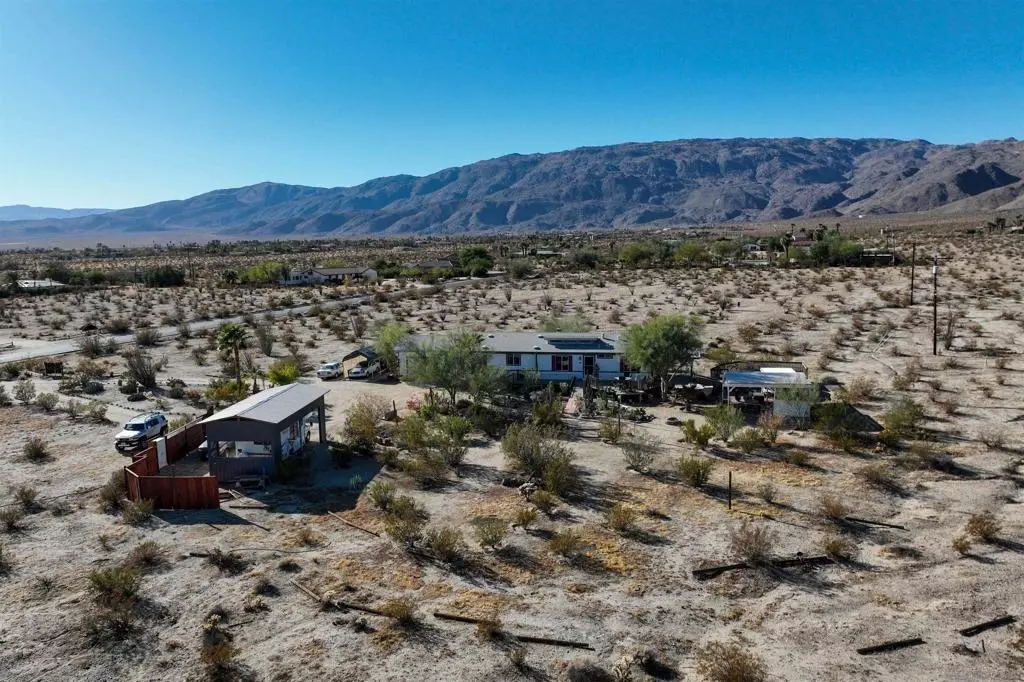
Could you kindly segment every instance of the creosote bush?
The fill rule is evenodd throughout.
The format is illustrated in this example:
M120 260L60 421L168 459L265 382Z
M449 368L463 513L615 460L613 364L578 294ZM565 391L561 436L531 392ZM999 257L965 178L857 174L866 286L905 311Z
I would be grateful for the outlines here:
M965 535L961 535L954 538L951 544L953 549L962 556L965 556L969 554L972 548L972 542L969 536Z
M108 514L114 514L121 510L121 503L127 494L127 490L123 472L117 471L112 473L106 484L99 490L99 497L101 509Z
M679 458L676 463L676 472L680 479L688 485L692 487L698 488L707 484L714 466L714 460L708 458L698 457L689 457L684 455Z
M50 459L50 455L47 443L40 437L33 436L28 439L23 447L23 452L25 459L31 462L38 463L44 462Z
M653 464L655 456L659 451L661 446L657 438L642 432L631 432L624 435L618 443L622 451L627 468L640 473L647 472Z
M537 509L529 507L525 507L517 510L513 517L513 524L525 530L535 523L538 517Z
M129 568L142 572L153 570L166 563L167 559L167 552L165 548L159 544L153 541L144 541L130 551L125 560L124 565Z
M460 560L464 544L461 532L449 525L435 528L428 529L424 536L425 544L439 561L451 564L456 563Z
M742 429L735 434L732 439L732 446L740 450L745 454L750 455L764 444L762 435L758 429L748 427Z
M700 427L696 427L696 422L692 419L687 419L682 426L685 440L702 450L706 449L715 433L715 428L710 424L706 422L702 423Z
M758 565L767 561L772 548L778 542L778 536L764 524L756 524L745 519L738 528L734 529L730 536L730 547L734 556L751 565Z
M727 444L733 436L745 423L743 415L735 406L725 404L705 409L704 414L706 422L714 431L715 437Z
M391 503L395 497L397 488L395 484L389 481L379 480L374 480L365 490L365 494L372 504L380 510L387 511Z
M1001 525L992 512L987 511L973 515L969 518L964 531L970 536L985 542L992 542L998 535L1001 529Z
M508 531L508 522L504 519L498 517L490 516L477 518L473 522L477 539L481 546L487 549L493 549L504 540Z
M577 531L571 528L568 528L553 534L548 543L548 547L551 552L557 555L567 558L572 558L576 555L583 549L584 545L583 539Z
M144 500L136 502L128 501L122 501L122 518L123 522L129 525L138 526L144 524L152 517L153 505L153 500Z
M632 508L619 503L606 510L605 517L608 526L617 532L624 533L632 529L634 523L637 515L636 511Z
M739 644L731 643L712 642L696 650L696 672L708 682L767 682L768 678L767 668L762 660L755 655L744 650Z

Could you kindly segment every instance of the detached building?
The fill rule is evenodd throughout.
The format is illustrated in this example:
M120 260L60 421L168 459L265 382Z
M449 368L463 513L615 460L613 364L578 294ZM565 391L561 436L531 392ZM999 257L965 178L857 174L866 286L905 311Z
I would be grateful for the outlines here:
M495 332L482 334L482 349L490 355L490 363L512 374L535 374L541 381L563 381L593 377L600 381L613 381L630 377L635 378L644 374L629 369L624 360L624 346L620 332L582 332L564 333ZM400 375L407 376L409 359L416 347L445 343L446 337L442 335L419 335L409 337L399 350Z
M337 268L315 268L304 270L294 270L290 271L287 279L282 280L281 284L290 285L307 285L340 284L351 282L375 281L378 273L373 268L355 267L339 267Z

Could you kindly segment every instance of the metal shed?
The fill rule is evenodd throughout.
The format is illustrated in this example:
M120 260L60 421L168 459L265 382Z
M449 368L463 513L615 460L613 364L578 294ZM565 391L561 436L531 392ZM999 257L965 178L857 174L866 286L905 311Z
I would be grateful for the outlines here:
M319 439L322 444L327 440L324 396L330 391L326 388L313 385L294 383L261 391L201 421L211 453L219 453L219 444L229 442L246 442L267 444L276 465L281 461L287 439L287 434L297 431L302 441L303 420L315 410L319 427Z

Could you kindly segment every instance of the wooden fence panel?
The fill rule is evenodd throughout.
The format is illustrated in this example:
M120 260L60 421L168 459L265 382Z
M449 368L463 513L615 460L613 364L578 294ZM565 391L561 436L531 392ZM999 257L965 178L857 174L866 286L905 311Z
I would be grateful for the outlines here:
M273 456L222 457L212 456L209 459L210 473L220 481L231 482L243 477L262 476L272 477L275 471L275 464Z
M194 422L169 434L166 439L167 459L169 463L178 461L197 448L205 438L205 432L201 423Z
M141 500L140 489L139 483L140 479L138 475L131 471L129 467L125 467L123 472L124 474L127 492L127 496L130 500L137 501Z
M139 479L139 494L142 499L153 499L154 508L163 509L173 508L178 509L214 509L220 507L217 479L210 476L198 477L143 477Z

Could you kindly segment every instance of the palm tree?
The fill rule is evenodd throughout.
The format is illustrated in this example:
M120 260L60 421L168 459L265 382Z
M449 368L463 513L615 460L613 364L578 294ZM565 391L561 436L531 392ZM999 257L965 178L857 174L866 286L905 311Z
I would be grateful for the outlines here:
M236 385L241 387L241 374L240 351L248 346L249 340L249 332L245 327L239 324L229 323L222 325L217 335L217 346L218 350L222 351L230 349L233 354L234 364L236 379Z

